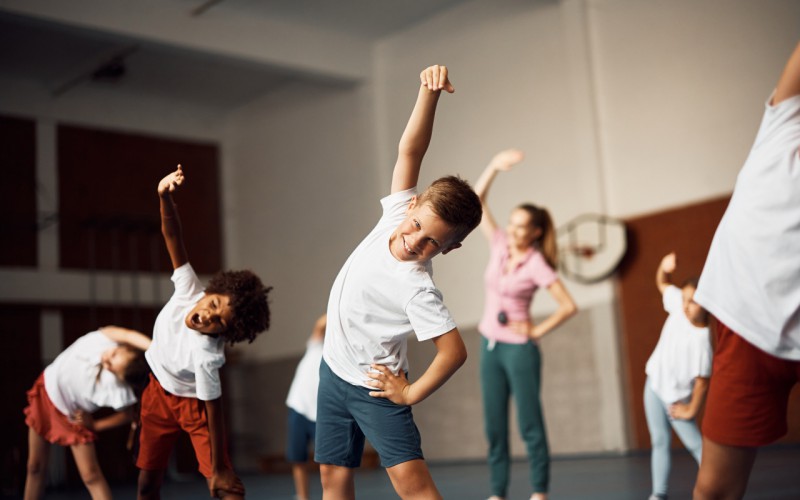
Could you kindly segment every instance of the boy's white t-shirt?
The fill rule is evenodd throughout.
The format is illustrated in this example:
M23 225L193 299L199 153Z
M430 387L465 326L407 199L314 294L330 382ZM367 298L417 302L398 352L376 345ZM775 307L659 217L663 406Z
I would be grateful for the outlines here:
M311 421L316 421L318 388L319 384L319 368L322 357L323 339L308 341L305 353L298 365L285 404L290 408L301 414Z
M731 201L716 231L694 299L748 342L768 353L783 359L800 360L800 156L800 96L794 96L774 106L767 103L762 123L749 155L738 177Z
M61 353L57 357L44 371L44 385L48 396L56 408L65 415L72 416L78 409L91 413L102 407L109 407L117 410L135 404L136 398L130 386L118 379L116 375L105 369L101 369L101 357L104 352L119 345L98 330L82 336Z
M411 189L390 195L382 199L383 215L375 227L352 253L334 281L327 309L328 320L323 352L324 360L336 375L351 384L366 387L367 374L372 363L385 365L394 373L408 370L407 349L407 336L413 332L419 341L429 340L457 328L432 279L432 267L430 262L399 262L390 252L388 239L405 217L407 208L417 189Z
M683 311L683 302L681 289L675 286L668 286L663 293L663 306L669 315L664 325L658 342L646 365L646 371L651 388L665 404L683 401L691 395L695 377L710 377L711 371L712 349L711 351L709 328L693 326Z
M171 278L175 285L175 292L159 314L154 325L153 340L145 355L149 365L158 381L165 390L174 395L184 397L192 397L202 400L212 400L221 397L221 384L218 370L225 363L224 343L222 338L202 334L186 326L185 318L204 295L204 288L190 264L186 264L174 270Z

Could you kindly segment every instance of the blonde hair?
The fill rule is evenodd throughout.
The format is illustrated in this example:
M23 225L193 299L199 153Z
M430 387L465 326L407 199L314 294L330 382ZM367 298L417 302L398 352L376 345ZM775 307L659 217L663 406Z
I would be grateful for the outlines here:
M429 203L432 211L454 230L454 237L452 243L460 243L480 223L482 215L482 208L480 200L468 183L464 180L456 176L446 176L436 180L424 191L418 197L418 204Z
M530 215L530 224L536 228L542 230L540 236L533 242L533 246L542 254L548 264L555 270L558 266L558 252L557 243L554 225L551 217L547 209L531 204L525 203L516 208L524 210Z

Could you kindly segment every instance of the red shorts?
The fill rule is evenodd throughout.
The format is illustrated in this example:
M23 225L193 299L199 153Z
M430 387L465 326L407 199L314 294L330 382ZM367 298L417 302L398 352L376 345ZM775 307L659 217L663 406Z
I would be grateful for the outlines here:
M90 443L96 441L96 434L82 425L74 423L54 406L45 389L43 372L37 379L32 387L27 393L28 405L24 410L25 424L50 443L65 446Z
M187 432L191 439L199 465L198 470L208 479L212 476L211 448L205 402L196 398L175 396L165 391L156 378L151 374L149 383L141 398L141 420L140 447L136 465L139 469L150 470L163 470L167 468L169 456L181 431ZM222 446L223 460L227 468L232 469L226 446Z
M800 361L785 360L771 355L753 346L719 321L717 331L717 343L702 429L704 436L719 444L731 446L756 447L770 444L787 433L787 408L790 391L800 378Z

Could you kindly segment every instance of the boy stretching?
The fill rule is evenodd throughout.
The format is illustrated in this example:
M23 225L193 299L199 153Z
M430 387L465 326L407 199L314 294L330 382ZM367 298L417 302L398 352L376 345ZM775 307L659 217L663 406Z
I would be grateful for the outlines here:
M315 460L321 464L323 499L355 499L353 469L359 466L365 438L374 446L400 498L441 498L423 458L419 433L412 416L411 406L425 399L443 384L466 360L467 352L458 330L432 280L431 258L460 247L462 241L480 222L482 211L479 199L466 182L456 177L441 177L419 196L416 187L422 160L430 142L436 105L442 89L451 94L454 90L444 66L431 66L423 71L417 101L400 142L390 195L382 199L383 215L376 226L348 258L333 284L327 311L328 323L320 372ZM419 341L432 339L438 352L427 369L413 384L408 381L407 338L413 331Z
M219 369L225 362L224 343L252 342L257 334L269 328L270 314L267 301L268 288L251 271L230 271L218 273L204 289L190 264L184 244L178 212L171 195L184 181L184 174L179 164L178 169L161 180L158 187L163 235L174 270L172 277L175 287L174 294L158 315L153 332L153 342L144 355L152 371L150 382L142 395L140 449L136 464L140 471L138 486L138 499L160 499L160 489L170 453L180 432L188 432L199 464L199 470L207 480L211 497L240 498L245 494L243 484L233 471L227 452L225 442Z
M766 107L761 125L749 155L738 176L731 200L716 231L694 299L718 318L717 341L703 427L703 454L694 494L695 499L738 499L744 496L758 447L772 443L787 432L787 407L790 392L800 377L800 215L800 50L799 44L789 60Z

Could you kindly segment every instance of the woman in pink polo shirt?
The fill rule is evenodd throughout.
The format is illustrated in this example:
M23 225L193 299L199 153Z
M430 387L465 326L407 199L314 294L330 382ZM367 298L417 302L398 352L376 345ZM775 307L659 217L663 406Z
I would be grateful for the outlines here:
M520 205L512 211L505 231L499 228L486 203L489 188L498 172L509 170L523 159L522 151L511 149L496 154L474 186L483 206L483 216L480 228L490 244L490 257L485 274L485 309L479 328L483 337L480 367L486 434L488 439L492 500L500 500L505 497L509 481L510 459L508 436L509 427L508 402L512 394L516 402L520 432L526 443L529 460L532 491L531 500L546 500L549 478L549 453L540 400L541 368L538 340L577 312L576 305L556 274L557 250L553 223L547 210L530 204ZM557 310L539 324L533 324L530 315L530 307L535 291L541 287L547 289L559 305Z

